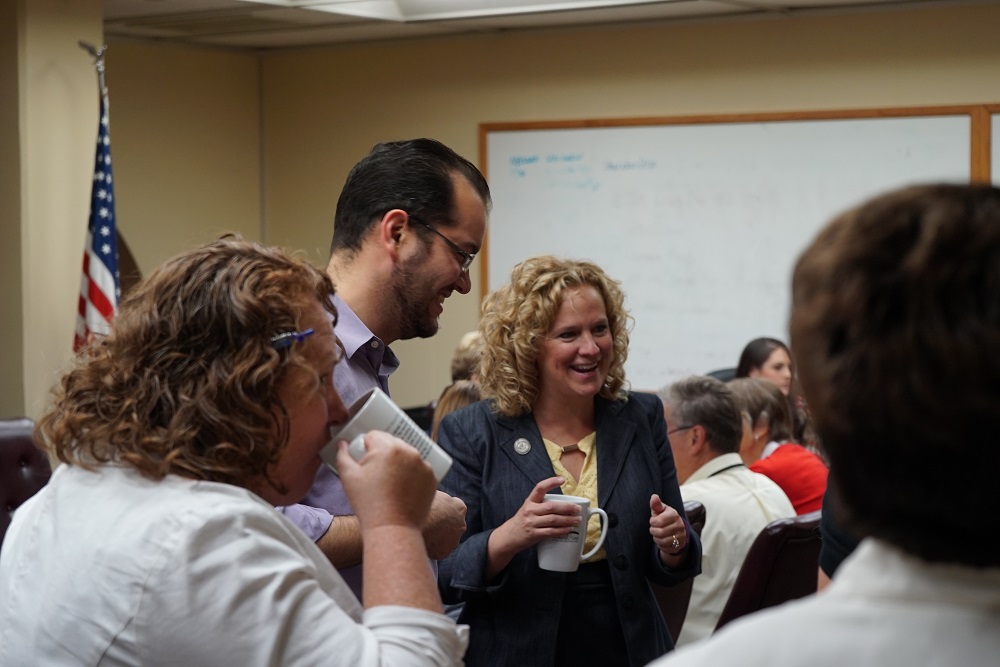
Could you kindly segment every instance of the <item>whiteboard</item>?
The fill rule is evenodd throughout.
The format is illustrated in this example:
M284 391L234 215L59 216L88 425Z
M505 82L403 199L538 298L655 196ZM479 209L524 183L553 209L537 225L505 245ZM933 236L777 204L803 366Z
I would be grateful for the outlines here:
M991 161L991 180L994 185L1000 185L1000 114L993 114L991 117L991 145L990 149Z
M970 182L970 116L956 115L542 129L485 129L485 161L495 207L490 215L486 290L505 284L514 265L529 256L546 254L592 260L621 282L634 323L626 372L632 388L652 390L689 375L735 366L743 346L755 336L787 337L791 271L798 255L827 221L844 209L888 188L926 181Z

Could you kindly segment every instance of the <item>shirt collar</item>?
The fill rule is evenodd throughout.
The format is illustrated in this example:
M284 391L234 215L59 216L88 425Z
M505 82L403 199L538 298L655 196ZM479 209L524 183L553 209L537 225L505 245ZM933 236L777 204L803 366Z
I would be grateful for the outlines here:
M782 444L775 441L770 441L763 450L760 458L762 459L767 457L774 453L778 448Z
M738 453L727 453L716 457L705 463L692 474L685 482L685 484L707 478L716 473L728 467L735 466L743 464L743 460Z
M377 371L381 368L389 373L399 367L399 361L395 354L382 340L372 333L364 323L339 296L335 294L332 299L337 311L337 320L335 329L338 340L343 345L346 357L353 358L360 349L369 359L373 350L378 358L373 365Z

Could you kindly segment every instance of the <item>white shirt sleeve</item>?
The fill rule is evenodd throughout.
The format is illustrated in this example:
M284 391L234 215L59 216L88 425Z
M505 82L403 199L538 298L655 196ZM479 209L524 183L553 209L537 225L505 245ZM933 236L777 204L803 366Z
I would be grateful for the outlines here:
M142 664L171 665L211 664L244 667L263 665L423 666L460 664L466 645L466 631L444 615L407 607L379 607L363 612L356 598L319 550L299 531L269 507L248 512L245 502L238 507L217 506L208 512L196 511L177 517L178 526L166 526L168 536L143 583L132 634Z

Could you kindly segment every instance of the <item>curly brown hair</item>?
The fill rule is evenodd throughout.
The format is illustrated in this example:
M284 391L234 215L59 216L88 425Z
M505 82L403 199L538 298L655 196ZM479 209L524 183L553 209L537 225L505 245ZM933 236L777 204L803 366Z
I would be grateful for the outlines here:
M169 260L143 280L123 302L109 335L85 347L53 391L53 405L37 424L36 439L62 462L92 468L95 464L114 463L130 465L154 481L169 474L248 487L262 479L278 486L268 473L288 441L288 413L277 397L276 388L289 369L307 365L297 344L276 351L270 339L278 333L298 331L307 306L317 300L335 317L331 301L333 286L325 273L281 250L234 238L223 238Z
M516 265L512 271L510 283L491 293L483 303L483 314L479 326L485 345L480 367L480 383L484 397L492 399L499 414L515 416L530 412L539 391L537 356L539 343L554 323L565 289L578 286L593 286L604 301L612 336L614 356L600 395L611 400L622 400L626 395L624 364L627 358L631 318L624 306L624 295L618 282L608 277L600 267L588 261L562 259L547 255L527 259Z

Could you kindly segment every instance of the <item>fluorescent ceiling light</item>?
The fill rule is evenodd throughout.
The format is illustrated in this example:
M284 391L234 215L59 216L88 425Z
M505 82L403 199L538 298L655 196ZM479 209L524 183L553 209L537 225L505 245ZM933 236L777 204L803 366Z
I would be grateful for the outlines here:
M291 8L308 9L365 18L403 22L433 21L537 13L544 13L651 4L668 4L684 0L548 0L544 2L526 2L522 0L246 0L252 2Z

